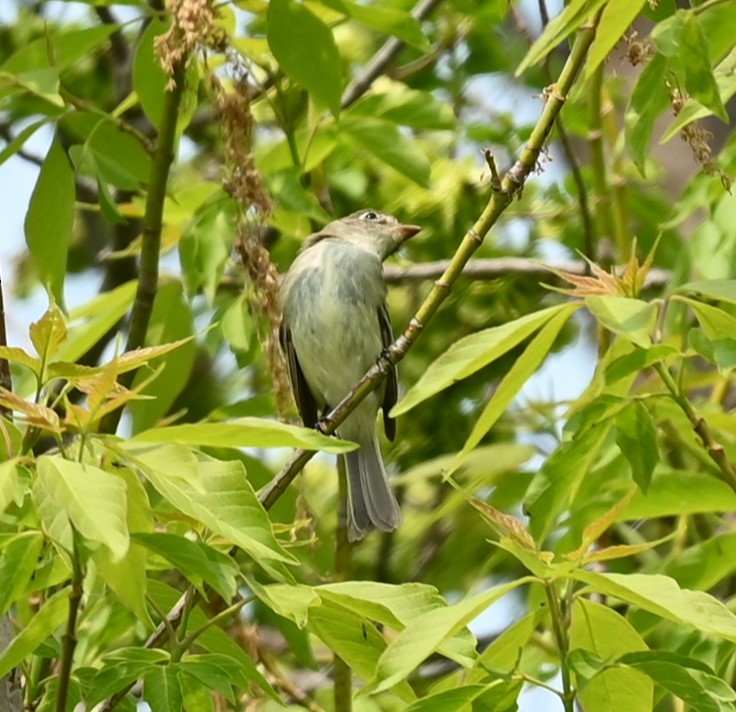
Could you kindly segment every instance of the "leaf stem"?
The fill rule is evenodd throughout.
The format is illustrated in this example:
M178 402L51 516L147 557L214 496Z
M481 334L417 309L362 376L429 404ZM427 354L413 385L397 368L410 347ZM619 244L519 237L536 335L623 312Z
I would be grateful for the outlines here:
M560 668L563 690L561 696L565 712L575 712L575 702L576 692L572 686L567 659L569 651L569 644L566 615L564 615L557 594L557 589L554 581L546 581L545 590L551 616L553 630L557 644L560 661Z

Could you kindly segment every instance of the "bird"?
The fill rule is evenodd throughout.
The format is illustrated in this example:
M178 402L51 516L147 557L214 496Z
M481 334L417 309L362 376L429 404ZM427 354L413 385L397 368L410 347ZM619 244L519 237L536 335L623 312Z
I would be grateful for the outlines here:
M283 317L279 334L298 411L305 426L316 427L318 420L345 397L394 340L386 301L387 289L383 273L383 261L420 230L419 226L401 223L392 215L373 209L364 209L332 222L309 237L283 279L280 292ZM398 396L397 372L394 365L383 383L366 397L335 431L338 437L358 443L358 449L344 455L348 489L348 540L354 543L373 530L394 531L401 522L400 508L390 487L380 451L377 432L377 412L382 407L385 434L392 441L396 436L396 422L388 415Z

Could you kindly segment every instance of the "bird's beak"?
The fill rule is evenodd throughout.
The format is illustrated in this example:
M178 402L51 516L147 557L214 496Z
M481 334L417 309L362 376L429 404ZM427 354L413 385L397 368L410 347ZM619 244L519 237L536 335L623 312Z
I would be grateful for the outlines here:
M395 228L395 232L398 238L400 243L402 243L406 241L421 231L422 229L421 227L414 225L403 225L399 225Z

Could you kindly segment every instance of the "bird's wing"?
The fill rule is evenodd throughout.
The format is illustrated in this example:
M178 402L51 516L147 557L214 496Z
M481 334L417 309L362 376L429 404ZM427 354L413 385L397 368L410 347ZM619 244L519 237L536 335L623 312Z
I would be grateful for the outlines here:
M389 416L389 412L398 399L398 385L397 370L394 365L389 372L386 381L384 399L382 405L385 432L388 439L394 441L396 434L396 423L394 419ZM391 322L386 303L384 302L378 309L378 319L381 333L383 348L387 349L394 341Z
M290 331L283 320L279 330L279 340L286 357L289 375L296 404L304 425L308 427L314 427L318 421L318 408L313 396L309 389L308 385L297 356Z

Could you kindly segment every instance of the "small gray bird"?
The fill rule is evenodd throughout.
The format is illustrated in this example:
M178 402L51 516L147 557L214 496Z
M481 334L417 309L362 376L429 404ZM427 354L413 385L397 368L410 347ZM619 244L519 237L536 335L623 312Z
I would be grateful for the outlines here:
M405 241L420 231L421 227L400 224L395 217L372 209L366 209L332 222L311 236L285 276L281 289L283 316L280 339L286 357L295 400L305 426L314 427L321 413L327 412L342 400L394 340L386 302L387 291L381 263ZM360 448L345 455L348 486L348 537L353 542L373 530L393 531L399 524L401 517L398 504L389 486L378 445L376 419L378 408L382 407L386 436L393 441L397 424L387 415L397 398L397 375L394 368L383 385L368 395L337 429L338 436L358 443Z

